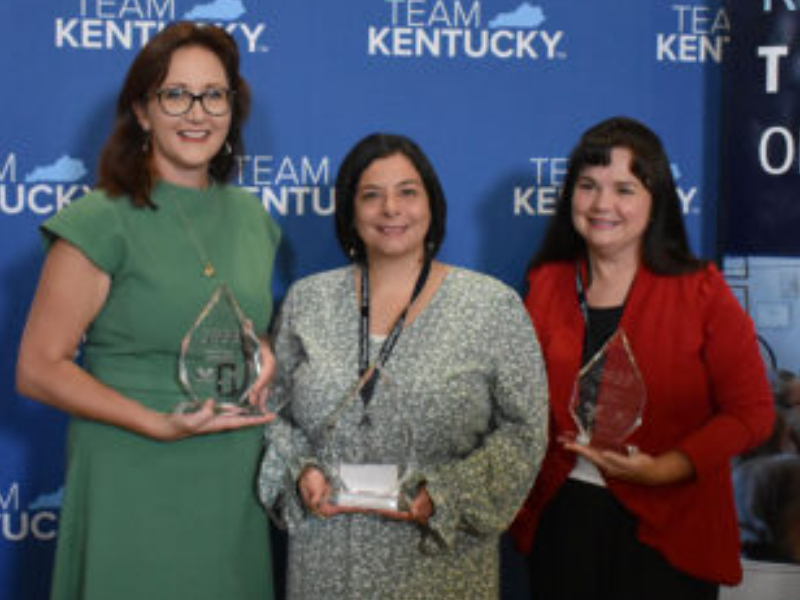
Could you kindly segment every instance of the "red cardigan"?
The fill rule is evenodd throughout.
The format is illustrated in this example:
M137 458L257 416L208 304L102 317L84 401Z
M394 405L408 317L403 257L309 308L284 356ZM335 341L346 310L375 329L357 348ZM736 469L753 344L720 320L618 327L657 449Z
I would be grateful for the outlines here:
M773 401L751 321L741 308L716 268L710 265L697 272L678 276L659 276L642 267L634 280L620 324L627 334L648 392L642 425L631 436L629 442L654 455L678 448L692 461L696 474L691 480L671 485L651 487L609 479L606 484L615 497L638 519L637 537L644 543L660 551L673 566L696 577L731 585L740 581L739 542L730 475L731 458L759 443L770 434L774 416ZM529 290L525 302L535 326L547 365L551 409L550 445L535 486L510 530L520 550L529 552L540 512L564 482L575 463L575 455L562 449L556 440L561 433L576 431L567 403L580 365L585 326L579 308L575 286L575 264L563 262L543 266L529 273Z

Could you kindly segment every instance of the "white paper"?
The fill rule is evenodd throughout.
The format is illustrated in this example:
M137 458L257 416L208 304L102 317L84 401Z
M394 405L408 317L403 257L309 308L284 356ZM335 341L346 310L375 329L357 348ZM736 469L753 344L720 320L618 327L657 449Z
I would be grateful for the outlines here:
M363 464L341 464L339 468L339 475L342 485L342 490L338 493L336 501L338 505L365 508L387 509L394 510L398 509L398 496L399 488L398 469L397 465Z

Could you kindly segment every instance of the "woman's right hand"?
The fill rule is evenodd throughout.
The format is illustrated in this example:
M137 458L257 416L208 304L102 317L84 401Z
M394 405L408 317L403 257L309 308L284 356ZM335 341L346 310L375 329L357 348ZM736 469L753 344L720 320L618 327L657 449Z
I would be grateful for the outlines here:
M303 501L307 510L318 518L323 519L344 514L376 514L375 510L336 505L331 502L332 489L325 475L317 467L307 467L301 475L298 481L298 487Z
M301 474L298 483L299 492L308 511L318 516L323 517L331 516L337 514L336 507L330 504L331 491L331 487L326 477L320 469L311 466L305 468Z
M360 508L339 506L331 503L332 489L329 482L323 472L316 467L310 466L304 469L298 481L299 491L307 510L319 518L323 519L343 514L372 512Z
M175 413L162 414L161 426L155 428L151 436L161 441L175 441L190 437L263 425L275 419L276 415L271 413L252 415L242 415L234 413L219 413L215 410L213 400L207 400L199 410L191 413L173 412Z
M650 455L631 446L626 454L609 450L603 450L578 443L568 438L561 438L560 442L565 449L574 452L592 462L605 476L636 484L654 486L676 484L694 477L694 467L689 458L682 452L678 450L673 450L657 455Z

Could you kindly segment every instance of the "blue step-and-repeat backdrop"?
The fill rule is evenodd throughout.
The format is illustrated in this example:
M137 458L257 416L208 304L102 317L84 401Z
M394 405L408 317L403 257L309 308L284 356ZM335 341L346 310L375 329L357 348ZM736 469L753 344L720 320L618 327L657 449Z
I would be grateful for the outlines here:
M243 71L254 91L253 113L246 127L246 155L241 157L235 182L253 192L280 223L285 235L274 289L278 299L295 278L344 263L333 234L333 182L341 158L358 139L377 130L409 134L429 154L443 181L449 203L449 223L442 259L492 274L521 289L525 265L541 237L566 169L566 157L582 131L599 120L621 113L643 120L661 135L669 152L693 246L708 258L717 254L717 209L720 199L723 77L736 28L745 26L721 0L647 1L635 0L362 0L3 0L0 6L0 280L0 600L39 600L47 596L63 477L65 416L16 395L13 384L16 349L43 258L36 226L92 187L98 153L110 130L116 94L133 56L152 34L169 21L187 19L220 23L234 35L243 54ZM760 16L795 13L795 1L747 1Z

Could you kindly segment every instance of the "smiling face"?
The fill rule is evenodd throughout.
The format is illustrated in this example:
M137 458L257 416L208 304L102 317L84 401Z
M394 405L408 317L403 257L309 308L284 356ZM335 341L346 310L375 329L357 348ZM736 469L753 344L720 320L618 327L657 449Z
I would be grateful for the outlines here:
M205 187L208 183L208 169L211 161L219 152L227 137L231 122L231 112L223 116L213 116L206 113L199 101L195 101L188 112L179 116L168 115L162 109L155 95L151 95L146 103L138 105L134 109L142 129L150 132L150 144L152 148L152 166L160 177L172 183L188 187ZM159 89L179 88L198 95L212 89L227 90L230 86L222 63L214 53L202 46L189 46L177 49L172 56L167 74Z
M402 153L374 160L363 172L358 183L354 201L355 215L354 224L357 232L364 244L368 259L408 257L417 260L423 260L425 239L431 224L430 201L421 177L411 161Z
M630 150L620 147L612 149L610 165L604 166L589 166L582 170L576 181L572 197L572 218L575 229L585 241L590 252L598 256L615 259L628 258L638 261L641 255L642 240L649 221L652 207L652 196L642 182L631 172L630 167L633 156Z

